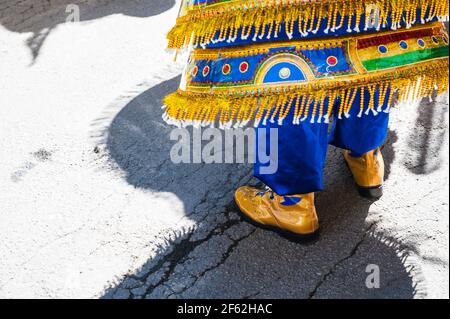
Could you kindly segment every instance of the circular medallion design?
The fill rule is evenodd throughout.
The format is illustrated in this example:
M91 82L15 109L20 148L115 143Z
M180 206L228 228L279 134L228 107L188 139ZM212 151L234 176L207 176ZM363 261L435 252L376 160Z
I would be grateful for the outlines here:
M223 65L222 69L222 73L223 75L227 75L230 74L231 70L231 68L230 64L227 64Z
M203 72L202 73L205 78L209 73L210 71L210 67L209 66L205 66L203 69Z
M400 41L399 45L400 47L401 48L405 50L408 48L408 45L406 41Z
M418 42L419 47L424 48L425 47L425 43L423 39L418 39L417 44Z
M437 44L439 43L439 41L436 36L432 36L431 38L434 43Z
M198 66L196 66L192 68L191 75L194 77L196 77L198 73L199 69Z
M386 54L388 52L388 48L384 45L380 45L378 48L378 51L382 54Z
M279 73L279 77L282 79L287 79L289 78L291 74L291 70L289 68L285 67L281 69L280 69Z
M326 59L328 60L326 61L329 66L334 66L338 64L338 59L334 56L330 56Z
M247 72L249 68L249 64L246 62L242 62L239 67L239 69L241 73L245 73Z
M444 43L448 45L449 43L449 41L447 37L446 36L442 36L442 39Z

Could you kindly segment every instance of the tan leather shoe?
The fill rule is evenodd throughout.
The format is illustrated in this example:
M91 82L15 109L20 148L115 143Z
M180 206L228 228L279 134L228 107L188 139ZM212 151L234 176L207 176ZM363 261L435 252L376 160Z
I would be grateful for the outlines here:
M253 187L245 186L239 188L235 194L235 199L245 219L258 226L267 229L277 232L291 239L303 239L315 237L318 233L319 227L319 223L314 203L314 193L304 194L305 195L280 196L268 189L262 191Z
M383 157L379 148L378 148L367 153L360 157L352 157L349 151L344 151L343 154L349 168L358 187L358 190L361 196L372 199L379 199L383 194L384 170L385 170Z

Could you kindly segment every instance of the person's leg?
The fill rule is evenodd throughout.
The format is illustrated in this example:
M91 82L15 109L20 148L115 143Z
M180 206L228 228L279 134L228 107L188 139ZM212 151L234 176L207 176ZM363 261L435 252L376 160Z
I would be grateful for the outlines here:
M322 123L310 123L309 118L297 125L292 124L292 117L287 117L280 126L277 122L261 125L257 131L257 143L264 140L264 133L266 136L266 147L257 147L257 158L254 168L254 176L272 189L279 195L284 195L305 194L323 190L323 171L328 144L327 140L328 132L328 124ZM278 150L277 154L270 154L270 160L277 162L277 171L271 174L265 174L263 168L267 166L267 163L262 162L258 152L265 152L269 153L271 140L278 145ZM278 138L270 135L271 130L276 129Z
M335 108L334 120L330 134L329 139L330 144L343 149L348 150L353 157L359 157L381 146L386 138L389 120L389 113L385 112L387 108L388 98L381 99L382 103L376 103L375 109L376 115L371 111L364 110L363 114L360 111L360 92L358 90L348 116L342 115L340 120L337 113L340 108ZM380 101L378 89L375 93L375 101ZM365 95L367 105L369 93L366 88ZM389 96L389 89L386 95Z
M319 224L314 203L314 192L323 190L323 171L328 143L328 123L311 123L311 118L306 119L299 124L293 125L293 111L281 124L276 122L260 125L257 132L257 152L263 152L270 156L270 162L275 163L277 168L274 172L267 173L264 169L268 165L259 154L254 169L254 175L271 189L261 191L255 188L246 186L239 188L235 193L236 202L246 219L264 228L268 228L291 237L308 237L317 235ZM274 143L278 147L278 152L273 152ZM258 146L261 141L265 141L265 145ZM271 128L276 130L276 137L274 132L270 133Z
M387 136L389 118L388 107L389 99L379 95L379 91L377 90L374 97L375 104L374 111L370 110L361 113L360 108L360 95L359 91L351 108L349 116L342 116L340 120L335 113L335 120L333 124L329 140L330 144L345 150L343 154L347 164L352 173L361 195L368 198L376 199L382 196L382 188L384 177L384 161L379 147L383 144ZM369 97L369 93L366 89L365 95L366 99L363 105L367 106ZM386 93L386 97L390 94L389 88Z

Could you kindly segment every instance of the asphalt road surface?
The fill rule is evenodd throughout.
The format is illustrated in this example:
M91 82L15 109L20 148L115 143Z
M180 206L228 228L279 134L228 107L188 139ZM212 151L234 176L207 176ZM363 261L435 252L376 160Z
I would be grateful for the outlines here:
M402 105L393 110L389 136L383 150L387 168L385 196L375 203L359 198L339 150L330 147L325 171L326 189L316 197L322 227L320 240L305 244L291 242L273 233L255 228L239 219L233 201L233 192L239 185L256 184L249 164L173 164L169 157L171 128L161 120L163 97L178 87L183 61L173 62L172 53L165 51L165 36L178 11L173 1L33 1L35 5L27 8L27 1L0 0L0 160L0 297L9 298L310 298L449 298L449 189L448 96L422 102L420 106ZM81 23L66 23L67 3L79 4ZM369 289L365 283L374 264L380 272L380 288Z

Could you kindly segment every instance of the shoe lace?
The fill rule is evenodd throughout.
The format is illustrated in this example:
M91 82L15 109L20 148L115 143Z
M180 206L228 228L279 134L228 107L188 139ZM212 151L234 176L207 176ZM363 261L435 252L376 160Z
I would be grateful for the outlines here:
M267 193L271 194L269 195L271 196L269 196L271 200L273 200L275 196L274 197L274 192L270 187L266 186L264 186L266 187L255 195L257 196L261 196L261 197L265 195Z

